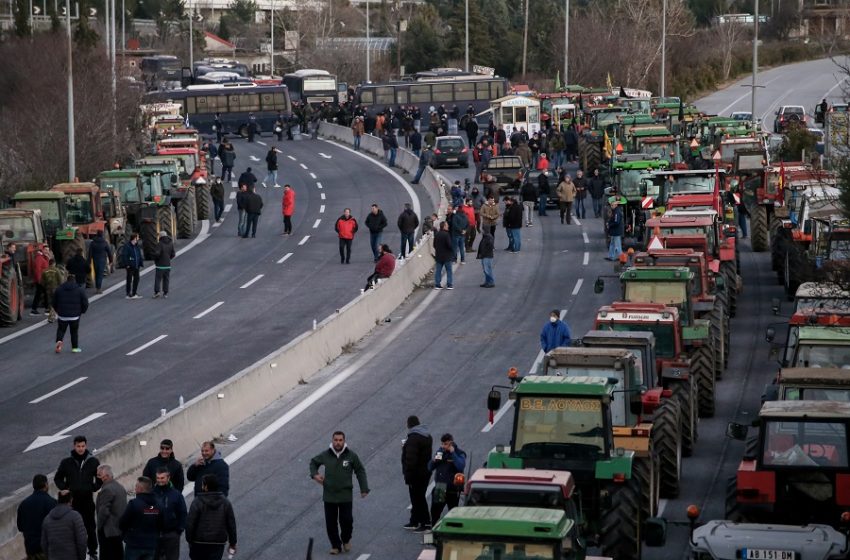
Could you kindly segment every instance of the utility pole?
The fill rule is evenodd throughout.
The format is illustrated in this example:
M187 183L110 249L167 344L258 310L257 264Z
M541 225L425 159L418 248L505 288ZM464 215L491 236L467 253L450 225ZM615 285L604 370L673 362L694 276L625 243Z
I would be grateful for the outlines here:
M371 83L370 70L370 17L369 13L370 9L370 0L366 0L366 83Z
M756 116L756 98L758 63L758 39L759 17L759 0L754 0L754 26L752 72L752 77L751 112L751 118L753 123L753 127L755 128Z
M189 66L192 72L194 72L194 63L193 40L193 29L194 9L190 7L189 12L189 50L190 64Z
M469 72L470 68L469 63L469 0L465 0L465 72Z
M122 51L126 50L126 34L125 19L126 13L125 0L121 0L122 10L122 15L121 19L122 31L121 37L122 37L121 43Z
M65 0L66 10L66 24L67 38L68 58L67 81L67 95L68 109L67 113L68 129L68 149L69 163L68 176L69 182L73 182L76 176L75 157L75 136L74 113L73 78L73 57L72 50L73 46L72 41L70 0Z
M527 63L527 41L528 35L529 13L529 6L530 0L525 0L524 28L523 35L523 42L522 65L522 78L524 82L526 77Z
M666 69L666 50L667 4L667 0L663 0L662 30L661 61L660 97L665 97Z
M271 25L270 26L270 76L273 77L274 75L274 0L271 0L270 21Z
M105 48L108 59L111 53L110 40L110 28L109 5L109 1L107 0L104 3L104 34Z
M565 25L564 48L564 73L563 82L564 86L569 84L568 78L569 62L568 64L569 50L569 14L570 4L569 0L565 0Z

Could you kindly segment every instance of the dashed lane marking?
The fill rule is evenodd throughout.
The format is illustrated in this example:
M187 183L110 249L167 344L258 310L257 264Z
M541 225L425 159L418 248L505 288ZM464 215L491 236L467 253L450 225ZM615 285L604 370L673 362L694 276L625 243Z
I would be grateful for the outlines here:
M586 232L583 232L582 234L584 243L587 244L589 244L589 240L588 236Z
M307 235L297 244L300 246L304 245L309 239L310 237L311 236Z
M572 292L572 296L577 296L583 284L583 279L579 278L577 281L575 286Z
M298 160L294 157L290 155L286 156L291 160L293 161L297 161Z
M326 207L323 203L322 205L320 205L319 213L324 213L325 211ZM324 194L323 192L322 194ZM324 196L323 197L324 199Z
M318 228L321 222L321 219L316 219L313 225L313 229L314 229Z
M37 404L46 400L65 390L74 386L84 381L89 378L84 376L85 377L80 377L75 380L68 383L48 393L29 402L29 404Z
M310 175L312 179L316 179L317 177L315 173L311 172L308 174Z
M323 187L321 182L317 182L316 185L318 189L322 189Z
M245 289L249 287L253 284L261 279L264 275L265 274L259 274L256 276L251 280L241 286L240 285L240 289Z
M139 353L160 341L168 337L169 335L165 334L161 335L130 352L125 355L130 356L135 355Z
M236 192L231 192L229 197L232 201L233 200L236 198L237 194Z
M306 170L309 168L303 163L298 164L305 170Z
M193 319L199 319L205 316L224 304L224 302L223 301L219 301L204 311L193 317Z
M589 262L589 252L584 252L582 265L587 266Z
M277 260L277 264L281 264L283 263L291 257L292 257L293 253L290 252L283 256L281 259Z
M325 193L320 193L321 199L321 200L325 200L326 198Z
M225 212L225 213L230 211L232 209L233 205L232 204L228 204L226 205L225 206L223 211Z

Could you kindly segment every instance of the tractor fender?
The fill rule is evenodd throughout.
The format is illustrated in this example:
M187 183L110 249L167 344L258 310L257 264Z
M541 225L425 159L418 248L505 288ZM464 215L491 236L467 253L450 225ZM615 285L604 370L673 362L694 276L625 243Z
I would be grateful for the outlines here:
M683 365L666 365L662 368L661 375L662 380L677 382L680 381L687 381L690 377L690 369L689 365Z

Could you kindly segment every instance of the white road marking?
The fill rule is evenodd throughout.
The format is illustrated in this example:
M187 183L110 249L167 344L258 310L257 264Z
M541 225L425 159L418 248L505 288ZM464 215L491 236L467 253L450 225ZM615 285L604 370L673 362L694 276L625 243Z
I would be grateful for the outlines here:
M316 185L318 189L322 189L323 187L321 182L317 182Z
M324 158L326 159L330 159L333 157L330 155L328 155L324 153L320 152L319 151L319 155Z
M583 279L579 278L577 281L575 286L572 292L572 296L577 296L583 284Z
M310 175L312 179L316 179L317 177L315 173L311 172L308 174Z
M751 97L751 89L743 94L716 114L721 115L725 115L727 111L743 99ZM779 75L761 85L766 86L784 76L780 73ZM742 87L748 88L751 86L748 84L738 84Z
M29 402L29 404L37 404L44 401L57 394L63 391L80 383L89 378L84 376L85 377L80 377L75 380L68 383L48 393Z
M314 229L318 228L321 222L321 219L316 219L313 226Z
M321 205L320 206L319 213L324 213L325 211L326 206L323 204ZM324 200L324 193L322 193L322 197Z
M291 160L293 161L297 161L296 158L290 155L286 156Z
M224 210L223 210L225 213L230 211L232 209L233 205L231 204L227 204L224 206Z
M130 352L125 355L130 356L135 355L162 340L169 336L165 334L161 335Z
M71 432L75 429L92 421L106 415L106 413L100 412L92 414L81 420L61 430L50 436L38 436L24 451L24 453L59 441L71 437L71 434L65 432Z
M589 243L589 239L587 233L585 232L582 233L584 243L587 244Z
M240 289L246 289L259 280L265 275L263 274L259 274L256 276L251 280L241 286L240 285Z
M199 319L210 313L225 303L222 301L220 301L218 302L199 314L194 316L193 319Z
M302 164L298 164L305 170L309 169L308 168L305 164L301 163Z
M582 225L578 218L574 218L575 223L580 226Z
M298 244L300 246L304 245L309 239L310 237L310 235L306 235Z
M234 188L238 188L238 182L236 180L232 180L234 181L231 181L231 187Z
M231 192L229 197L232 201L233 200L236 198L237 194L236 192Z
M280 259L277 262L277 264L281 264L283 263L291 257L294 254L290 252L285 255Z
M584 252L582 265L587 266L589 262L589 252Z
M320 193L321 200L325 200L326 198L325 193Z
M261 160L255 156L251 155L250 154L250 159L255 162L259 162Z
M358 557L356 560L367 560L369 559L371 555L369 554L363 554L359 556Z
M267 144L265 142L258 140L257 139L256 143L263 146L267 146Z

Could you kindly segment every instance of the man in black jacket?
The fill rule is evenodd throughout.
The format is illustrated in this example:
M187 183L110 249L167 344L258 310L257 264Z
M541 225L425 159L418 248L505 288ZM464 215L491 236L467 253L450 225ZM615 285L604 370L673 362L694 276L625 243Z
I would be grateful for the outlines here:
M63 346L66 329L70 327L73 353L80 353L78 334L80 316L86 312L89 304L84 288L80 287L73 276L69 276L56 290L52 296L52 306L57 316L57 328L55 352L61 353Z
M102 294L102 282L107 263L112 263L112 251L108 243L105 239L102 231L98 231L95 237L91 242L89 246L89 260L94 269L96 294Z
M201 456L187 469L186 478L190 481L194 481L194 492L196 496L203 491L203 482L206 474L211 474L215 475L217 482L216 490L227 496L229 492L229 466L222 457L220 452L216 450L214 442L210 441L206 441L202 443L201 452Z
M417 416L408 416L407 421L408 434L403 444L401 460L404 479L405 483L408 487L411 504L410 522L403 528L417 532L423 532L429 530L431 526L431 520L426 497L427 489L431 476L428 466L432 454L433 440L426 426L422 425Z
M179 560L180 546L180 537L185 529L187 514L186 504L182 493L171 485L169 469L163 466L158 468L156 474L156 483L152 492L157 501L161 515L162 525L158 540L156 560L164 557L164 560Z
M98 547L95 518L95 506L93 494L101 488L102 482L97 476L97 468L100 463L87 449L87 440L85 436L79 435L74 438L74 447L69 457L64 458L60 463L54 477L54 483L60 491L68 490L72 497L72 508L81 515L84 522L87 534L87 547L90 555L96 557Z
M493 262L495 246L494 239L489 230L485 228L482 239L478 247L477 255L477 259L481 260L484 277L484 283L479 287L490 288L495 287L495 282L493 274Z
M447 282L446 289L453 290L452 279L452 264L454 260L454 249L448 223L444 221L440 223L439 230L434 237L433 243L435 254L435 289L441 290L442 270L445 268L447 277Z
M249 192L253 192L255 186L257 182L257 178L253 173L251 167L248 167L245 172L240 175L238 181L238 185L246 185Z
M88 261L84 256L82 248L78 248L73 257L71 257L65 265L66 269L71 277L75 279L79 287L85 288L86 284L86 280L89 270Z
M162 439L160 446L160 452L155 456L147 461L142 474L152 480L156 478L156 474L159 467L166 467L170 474L170 483L177 490L182 492L185 483L184 478L183 467L180 461L176 459L173 449L173 443L171 439Z
M509 245L506 250L512 253L520 252L521 246L522 210L517 202L513 198L509 197L505 199L505 211L503 219L503 224L506 229L509 240Z
M235 518L232 506L223 493L219 491L218 480L214 474L203 475L202 484L203 492L196 495L189 510L186 527L186 539L189 544L191 560L221 559L223 555L225 544L229 544L229 552L235 555L237 547L237 530Z
M383 230L387 227L388 223L386 216L377 204L372 204L370 212L365 219L365 224L370 233L370 246L373 253L374 262L377 262L380 256L380 250Z
M538 197L538 190L533 181L528 180L523 183L520 193L525 221L525 225L529 227L533 226L533 209Z
M41 536L43 520L58 502L48 494L48 478L42 474L36 474L32 481L33 493L20 503L17 510L17 528L23 534L26 553L28 560L43 557L44 553L41 546Z
M256 237L256 232L259 219L263 205L262 197L253 191L253 187L249 186L247 195L245 198L245 211L247 218L242 238L247 238L250 230L252 239Z
M247 185L240 185L236 198L236 202L238 214L237 229L237 236L244 236L247 223L247 215L245 207L247 201L248 193Z
M160 231L158 244L154 252L155 274L154 294L153 298L155 299L160 297L167 298L169 289L171 266L171 261L176 255L174 248L173 242L165 231Z
M410 203L405 203L404 208L397 221L397 225L401 234L401 257L405 258L408 251L412 252L415 242L415 232L419 225L419 218L413 210Z
M133 559L153 559L156 553L159 534L162 529L162 514L156 498L152 492L153 482L146 477L138 477L135 486L135 498L130 500L119 521L119 525L125 545L125 557Z
M538 194L539 198L538 205L538 216L546 216L546 207L548 203L548 197L550 193L550 185L546 171L542 171L538 177Z

